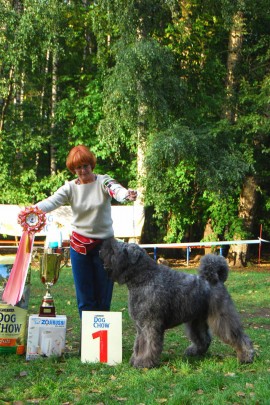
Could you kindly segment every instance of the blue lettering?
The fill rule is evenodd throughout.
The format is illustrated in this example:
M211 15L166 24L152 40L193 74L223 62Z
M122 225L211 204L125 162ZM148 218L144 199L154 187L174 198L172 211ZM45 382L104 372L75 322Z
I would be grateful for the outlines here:
M94 328L103 329L109 329L110 325L110 323L102 322L104 323L100 322L94 322L93 325Z
M99 318L99 316L95 316L94 318L94 322L105 322L105 317L100 316Z

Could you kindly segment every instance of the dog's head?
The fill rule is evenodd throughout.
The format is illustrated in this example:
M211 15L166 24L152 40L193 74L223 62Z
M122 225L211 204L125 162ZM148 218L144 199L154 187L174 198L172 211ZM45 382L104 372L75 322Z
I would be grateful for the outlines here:
M100 257L104 263L104 267L109 274L113 281L123 284L129 281L136 272L136 266L139 260L144 253L144 251L136 244L132 243L130 244L118 241L114 238L110 238L103 241L100 251Z

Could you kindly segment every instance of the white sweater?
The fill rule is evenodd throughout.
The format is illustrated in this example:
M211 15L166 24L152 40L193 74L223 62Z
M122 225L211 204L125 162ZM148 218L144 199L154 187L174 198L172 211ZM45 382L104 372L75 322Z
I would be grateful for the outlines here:
M114 198L119 202L124 202L127 195L128 191L108 175L97 175L95 182L84 184L76 184L76 180L68 181L51 196L35 205L46 213L64 205L70 205L72 210L73 216L71 225L74 231L84 236L96 239L104 239L113 236L113 231L111 213L111 199Z

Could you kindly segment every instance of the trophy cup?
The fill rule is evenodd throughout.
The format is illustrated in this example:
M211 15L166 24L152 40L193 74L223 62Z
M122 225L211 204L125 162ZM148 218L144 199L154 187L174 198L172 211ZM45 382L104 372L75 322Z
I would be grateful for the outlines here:
M58 253L44 253L40 258L40 278L42 283L46 285L46 293L43 298L42 303L40 307L39 316L42 317L55 317L56 315L55 307L53 298L51 294L51 288L57 281L59 277L60 270L65 264L60 267L62 255Z

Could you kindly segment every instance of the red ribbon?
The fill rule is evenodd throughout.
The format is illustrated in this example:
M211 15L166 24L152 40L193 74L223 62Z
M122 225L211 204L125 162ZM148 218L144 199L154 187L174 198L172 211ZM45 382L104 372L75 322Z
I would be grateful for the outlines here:
M28 270L31 259L32 250L34 241L35 233L41 230L46 225L46 214L37 207L25 207L27 208L19 213L18 218L18 223L22 226L23 230L22 236L19 245L18 249L12 269L2 297L2 300L8 304L15 305L21 300Z

